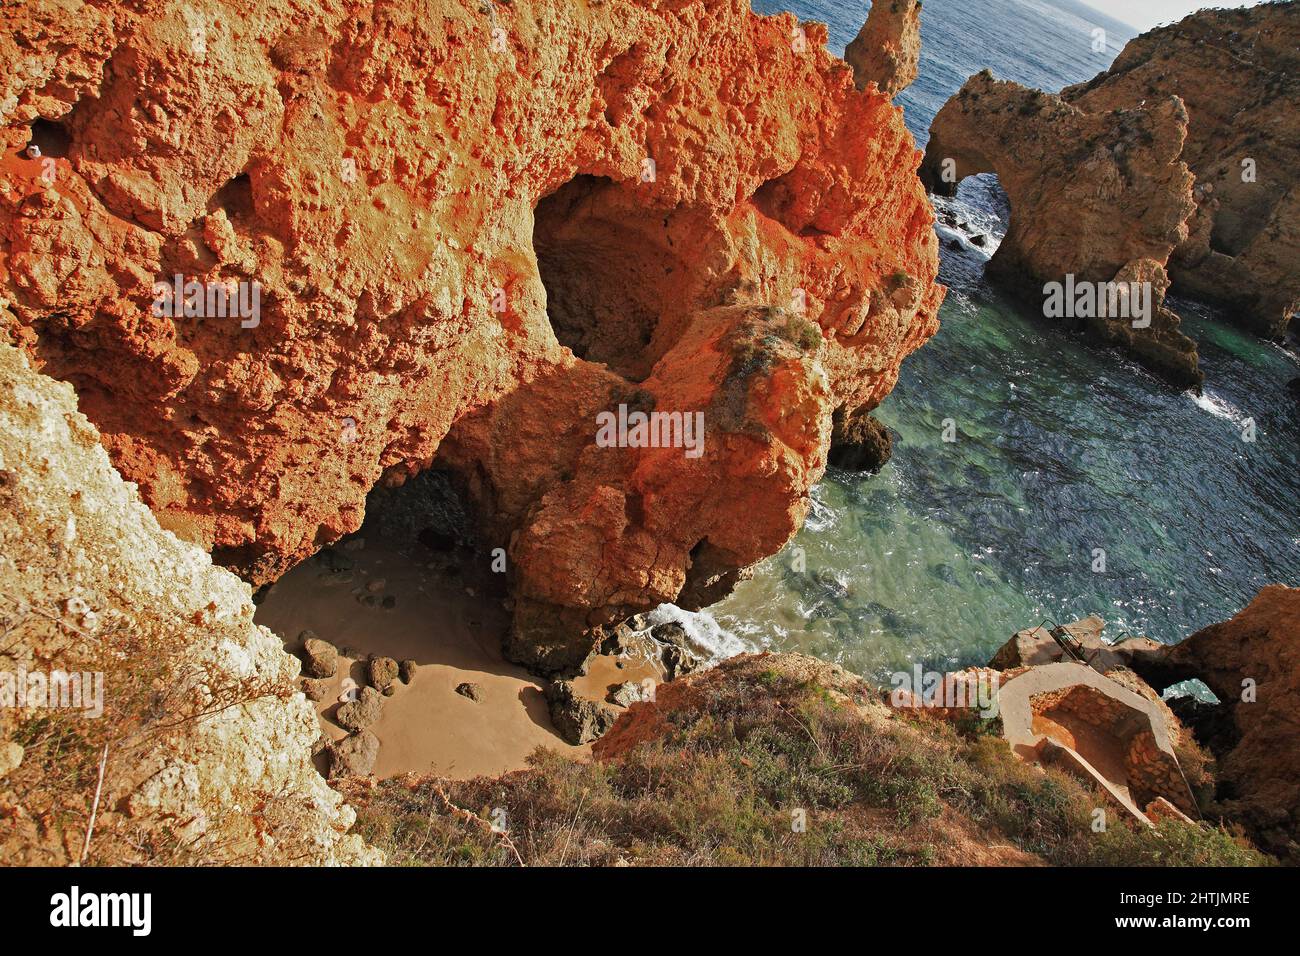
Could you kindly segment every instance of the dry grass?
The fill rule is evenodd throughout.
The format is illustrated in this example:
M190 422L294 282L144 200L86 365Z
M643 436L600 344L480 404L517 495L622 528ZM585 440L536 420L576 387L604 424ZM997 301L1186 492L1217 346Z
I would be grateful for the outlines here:
M106 610L91 632L66 619L57 602L33 606L0 599L0 669L17 672L16 654L37 648L35 658L24 654L24 666L48 672L54 670L103 673L103 715L89 720L79 708L18 709L5 714L4 736L25 748L20 765L0 780L0 859L9 864L172 865L208 862L207 854L154 820L133 820L122 805L122 795L132 792L142 777L156 769L149 757L184 739L188 726L256 700L294 694L292 683L255 675L237 680L194 666L192 654L162 622L145 615L130 617ZM249 857L266 835L294 825L301 817L286 794L282 803L253 808L250 819L261 820L249 837Z
M575 763L543 750L534 755L532 769L494 779L453 782L411 777L349 787L349 799L358 810L358 831L400 865L797 865L899 865L1016 863L1172 865L1248 865L1264 859L1222 830L1171 825L1152 832L1112 821L1108 833L1093 833L1090 816L1099 799L1070 777L1025 765L979 726L958 729L930 720L885 719L815 685L767 671L742 681L717 682L687 706L666 715L665 732L602 763ZM487 825L494 821L507 827L509 843ZM800 810L807 825L801 833L794 825Z

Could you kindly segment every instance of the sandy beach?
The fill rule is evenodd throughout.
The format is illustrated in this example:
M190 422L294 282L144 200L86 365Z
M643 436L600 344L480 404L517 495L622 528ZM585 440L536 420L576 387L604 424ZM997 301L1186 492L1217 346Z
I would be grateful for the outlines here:
M417 662L418 668L409 686L398 681L394 695L385 698L382 716L369 728L382 742L374 774L381 778L409 772L431 772L456 779L499 774L526 766L526 758L539 746L576 756L588 754L589 746L570 746L553 730L540 680L502 658L499 645L509 617L494 599L484 598L481 579L468 584L459 572L460 562L416 545L401 546L369 534L344 540L336 547L354 566L342 571L330 571L316 557L300 564L267 591L255 619L281 636L292 653L299 650L304 629L339 648L341 662L324 699L316 704L324 733L335 740L347 734L334 720L345 678L365 686L365 661L370 654ZM478 702L455 691L465 682L478 685ZM594 669L585 684L597 675L624 673L611 665ZM396 599L393 607L384 607L385 598Z

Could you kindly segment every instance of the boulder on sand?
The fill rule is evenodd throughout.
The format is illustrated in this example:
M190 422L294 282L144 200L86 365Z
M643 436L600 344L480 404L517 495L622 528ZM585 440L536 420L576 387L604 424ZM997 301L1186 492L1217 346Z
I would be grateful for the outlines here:
M631 704L643 701L651 698L652 692L642 683L631 681L626 681L616 686L607 696L606 700L611 703L624 708L631 706Z
M391 696L394 690L394 682L399 678L400 670L398 662L392 658L384 657L374 657L368 663L367 675L371 685L386 696Z
M331 744L328 749L330 766L329 771L329 779L350 776L366 776L372 772L378 755L380 743L377 737L368 731L360 731Z
M597 739L612 727L619 712L606 703L581 696L575 693L571 681L553 681L547 687L545 693L552 721L558 733L568 742L575 745L585 744Z
M338 651L333 645L319 638L311 630L304 630L300 635L303 645L302 651L303 675L312 678L332 678L337 671Z
M328 693L329 679L304 678L302 681L302 689L307 699L313 702L319 702L324 700Z
M335 718L337 723L345 729L352 731L364 730L378 720L383 708L383 695L373 687L363 687L357 699L340 705Z

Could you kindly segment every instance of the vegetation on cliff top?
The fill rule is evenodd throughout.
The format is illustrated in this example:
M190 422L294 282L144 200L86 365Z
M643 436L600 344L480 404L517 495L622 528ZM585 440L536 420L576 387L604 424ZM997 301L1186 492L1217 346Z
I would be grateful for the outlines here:
M722 678L693 681L655 716L656 729L608 759L582 764L539 750L530 769L495 779L457 781L409 776L375 783L353 782L347 795L358 813L358 831L397 865L1024 865L1258 865L1268 862L1237 836L1220 829L1166 822L1157 830L1129 826L1111 811L1106 832L1092 832L1093 809L1104 804L1072 777L1026 765L977 724L956 728L935 720L894 717L865 685L844 692L786 666L789 656L739 658L716 669Z

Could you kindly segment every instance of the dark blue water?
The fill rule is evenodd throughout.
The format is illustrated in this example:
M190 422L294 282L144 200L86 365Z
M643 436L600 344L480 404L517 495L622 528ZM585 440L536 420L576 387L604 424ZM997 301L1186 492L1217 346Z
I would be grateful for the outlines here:
M1052 92L1089 78L1107 67L1136 31L1118 21L1069 0L1052 5L1040 0L926 0L922 9L922 53L918 80L897 98L919 146L924 147L933 117L969 76L988 67L998 79L1010 80ZM830 27L829 51L840 56L862 26L871 4L838 0L751 0L755 12L770 14L789 10L804 20L824 21ZM1093 53L1093 29L1105 29L1107 53Z
M956 200L935 200L970 226L961 231L938 227L959 249L945 248L940 278L950 289L938 335L905 362L900 381L877 415L896 432L895 457L878 477L831 472L817 489L807 526L783 552L767 561L723 603L694 616L666 606L655 614L682 620L703 647L719 655L755 648L805 651L877 677L917 662L946 667L982 662L1015 631L1048 617L1065 622L1096 611L1109 621L1108 637L1127 630L1170 642L1235 613L1266 583L1300 584L1300 413L1284 386L1300 373L1298 356L1217 321L1211 312L1191 303L1173 302L1199 346L1208 382L1203 397L1174 391L1116 352L1098 349L1017 307L984 282L983 268L994 246L979 250L967 240L974 231L1000 235L998 193L987 181L967 180ZM923 9L923 76L902 98L912 130L923 133L935 111L968 75L989 66L995 74L1053 90L1091 77L1113 57L1091 53L1091 31L1100 24L1117 44L1132 33L1099 15L1084 17L1032 0L927 0ZM788 6L803 18L827 21L836 53L855 34L865 15L860 5L801 0ZM956 442L943 442L945 420L951 420ZM1255 422L1255 442L1244 441L1249 419Z

